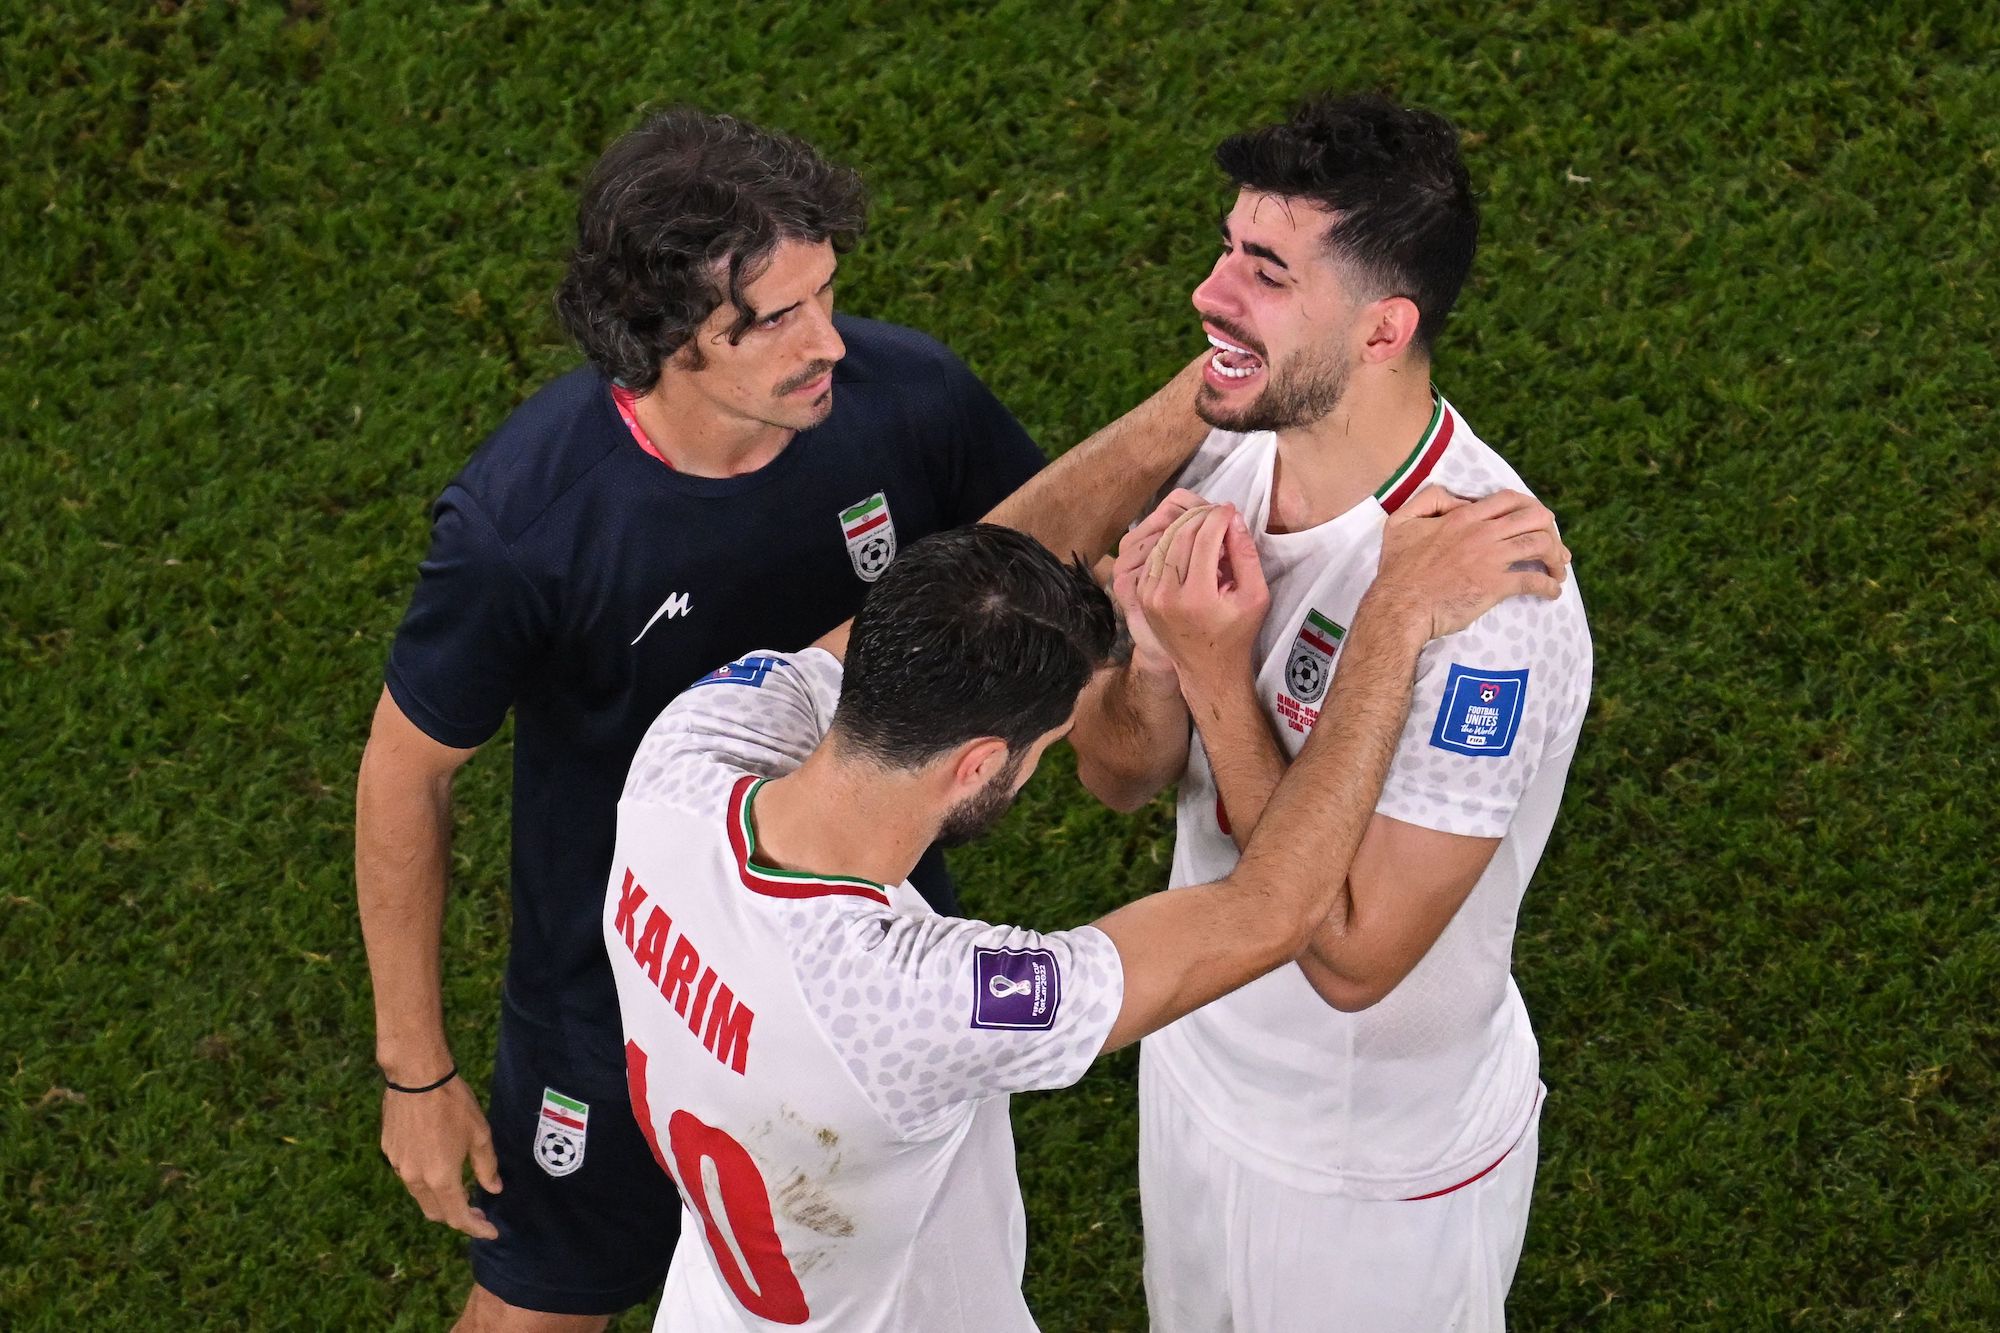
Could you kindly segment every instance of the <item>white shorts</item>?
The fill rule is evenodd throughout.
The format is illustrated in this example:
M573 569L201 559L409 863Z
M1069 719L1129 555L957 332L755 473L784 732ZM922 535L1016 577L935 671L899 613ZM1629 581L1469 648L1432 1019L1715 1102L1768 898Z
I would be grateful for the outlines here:
M1472 1183L1435 1197L1411 1201L1376 1201L1310 1192L1279 1183L1238 1163L1201 1130L1162 1076L1142 1056L1140 1088L1140 1180L1145 1242L1144 1279L1153 1333L1316 1333L1325 1329L1364 1333L1500 1333L1504 1328L1504 1302L1521 1254L1536 1168L1539 1114L1503 1160Z

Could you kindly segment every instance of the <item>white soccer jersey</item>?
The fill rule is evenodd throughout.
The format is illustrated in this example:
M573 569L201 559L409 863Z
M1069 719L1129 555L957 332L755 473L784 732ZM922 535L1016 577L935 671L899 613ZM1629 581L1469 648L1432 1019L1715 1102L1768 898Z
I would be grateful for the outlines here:
M1589 695L1591 647L1576 581L1570 578L1556 602L1518 596L1500 604L1462 632L1431 643L1422 653L1413 704L1377 809L1398 820L1448 833L1502 839L1489 866L1428 954L1383 1001L1357 1014L1339 1012L1318 996L1297 967L1284 967L1146 1039L1144 1053L1222 1146L1245 1164L1299 1188L1383 1199L1410 1198L1453 1187L1488 1167L1515 1143L1532 1121L1539 1093L1537 1046L1509 965L1519 902L1551 829ZM1258 640L1258 690L1288 756L1296 756L1318 716L1346 630L1376 571L1386 516L1428 481L1472 497L1524 484L1441 398L1423 441L1380 492L1329 522L1299 533L1267 532L1277 440L1267 431L1228 439L1234 448L1203 450L1221 462L1195 486L1207 500L1235 503L1255 537L1272 600ZM1216 880L1236 865L1237 849L1222 825L1213 775L1198 733L1179 789L1173 887Z
M1032 1330L1020 1289L1026 1241L1006 1093L1072 1084L1099 1053L1122 1002L1122 969L1112 941L1091 926L1051 935L935 915L911 887L772 870L757 863L754 804L761 779L792 770L823 737L835 709L841 667L828 653L757 654L714 673L668 706L639 745L619 806L617 846L602 922L619 994L634 1114L683 1196L685 1220L656 1327L665 1330Z

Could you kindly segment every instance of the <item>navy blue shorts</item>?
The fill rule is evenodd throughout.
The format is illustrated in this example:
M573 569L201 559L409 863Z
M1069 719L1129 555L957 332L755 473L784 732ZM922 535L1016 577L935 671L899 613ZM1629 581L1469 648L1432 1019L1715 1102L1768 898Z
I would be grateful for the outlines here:
M557 1032L531 1024L503 1004L493 1083L487 1109L504 1190L495 1196L477 1189L475 1201L500 1232L498 1239L471 1241L472 1266L477 1283L510 1304L530 1310L564 1314L614 1314L659 1294L678 1235L682 1208L677 1189L652 1155L629 1109L624 1070L571 1060Z

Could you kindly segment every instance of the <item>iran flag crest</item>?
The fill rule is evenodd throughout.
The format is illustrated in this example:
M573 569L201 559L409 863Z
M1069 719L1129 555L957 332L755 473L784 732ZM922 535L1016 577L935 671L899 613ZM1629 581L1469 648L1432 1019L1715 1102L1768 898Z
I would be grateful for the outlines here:
M1286 669L1286 686L1297 700L1306 704L1316 704L1326 693L1333 671L1333 661L1345 632L1343 628L1314 609L1309 608L1293 645Z
M579 1169L584 1159L589 1109L587 1104L545 1087L534 1146L534 1159L550 1176L565 1176Z
M839 519L850 558L857 576L868 583L876 581L894 558L897 549L894 525L884 493L877 493L841 512Z

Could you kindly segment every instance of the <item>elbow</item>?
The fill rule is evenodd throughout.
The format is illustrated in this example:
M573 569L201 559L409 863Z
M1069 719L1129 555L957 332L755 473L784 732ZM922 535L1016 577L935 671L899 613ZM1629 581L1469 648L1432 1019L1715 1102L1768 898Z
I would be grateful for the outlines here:
M1119 771L1078 751L1077 774L1079 783L1105 806L1120 814L1133 814L1148 804L1159 788L1147 785L1139 776Z
M1325 983L1315 981L1315 988L1329 1006L1343 1013L1353 1014L1367 1010L1383 1000L1393 987L1353 981L1345 978L1334 978Z

